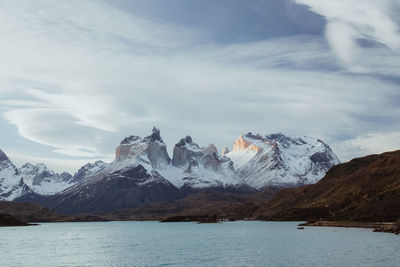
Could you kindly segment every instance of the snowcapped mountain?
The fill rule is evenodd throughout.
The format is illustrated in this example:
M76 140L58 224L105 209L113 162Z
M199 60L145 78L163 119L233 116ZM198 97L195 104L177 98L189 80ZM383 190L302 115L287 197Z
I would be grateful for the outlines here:
M213 144L201 148L189 135L181 139L174 147L172 159L168 154L166 145L161 137L159 129L153 128L151 134L143 138L135 135L124 138L116 149L116 156L113 162L109 163L98 161L84 165L72 176L67 173L57 174L42 164L33 165L28 163L17 169L4 153L0 150L0 200L30 201L39 203L63 213L102 212L135 207L151 202L175 200L195 192L206 190L235 193L251 193L270 186L285 187L314 183L321 179L330 168L340 162L328 146L320 140L308 137L295 138L279 134L273 134L264 136L248 133L234 142L232 151L225 147L219 155L217 149Z
M222 191L237 191L252 192L251 188L238 176L236 174L233 167L233 162L228 158L218 155L216 147L212 144L202 148L197 144L193 142L191 136L186 136L177 143L174 148L172 162L167 166L163 166L158 171L172 182L176 186L184 190L211 188L217 188Z
M69 173L65 172L59 174L49 169L43 164L41 163L34 165L30 163L26 163L18 170L20 175L23 179L24 183L34 192L41 195L51 195L59 192L71 186L72 182L71 181L72 177Z
M81 167L74 175L70 181L70 183L74 183L83 181L83 180L87 179L92 176L101 171L108 166L108 164L100 160L93 163L88 163Z
M155 170L171 162L167 152L166 147L159 134L159 130L154 128L151 135L144 138L136 136L132 136L125 138L117 148L115 160L109 164L99 163L92 165L85 165L78 173L78 177L82 177L79 173L85 173L78 183L59 193L48 198L40 198L33 200L51 208L59 212L65 213L102 212L122 209L131 208L151 202L176 200L182 196L181 191ZM94 173L87 175L88 170L98 170Z
M167 152L166 145L161 138L159 129L153 128L151 135L144 138L134 136L126 137L116 149L116 160L109 166L114 170L133 165L141 165L149 171L155 171L165 178L178 188L195 188L197 189L215 187L221 188L234 186L241 186L245 184L235 173L233 168L233 164L228 158L219 156L216 147L211 144L206 147L202 148L197 144L193 142L190 136L183 138L174 146L172 161Z
M213 144L201 149L189 136L181 140L175 147L172 161L167 152L166 146L161 137L159 129L153 128L152 133L144 138L137 136L130 136L124 139L116 149L116 156L114 161L108 164L98 162L93 165L86 165L80 169L74 177L79 182L63 191L47 198L28 199L24 198L19 200L27 200L39 202L59 212L66 213L91 212L102 212L120 209L131 208L151 202L176 200L186 195L199 190L210 189L229 192L248 193L256 191L247 185L234 172L233 164L228 158L219 156ZM88 170L97 170L94 174L87 175Z
M267 186L291 186L315 183L322 178L329 169L340 162L329 146L320 140L309 137L303 137L299 138L289 137L282 134L274 134L263 136L250 133L239 137L233 146L233 150L225 155L233 161L235 170L239 176L243 178L246 183L257 189L261 189Z
M4 152L0 150L0 200L13 200L28 194L51 195L55 194L73 185L72 176L66 172L59 174L47 168L44 164L40 163L35 165L28 163L24 164L21 168L17 169Z
M152 169L156 169L162 166L169 164L171 160L167 152L166 145L163 141L160 135L160 130L153 128L152 132L149 136L142 138L138 136L130 136L124 139L116 149L116 158L112 165L113 165L113 168L119 168L125 165L140 164L144 166L148 170Z
M167 201L175 200L181 197L181 192L168 181L156 172L145 169L141 164L124 167L116 170L106 169L91 177L82 181L55 195L47 197L41 197L31 200L37 202L64 214L85 213L85 212L96 213L131 208L152 202Z
M24 182L22 177L19 174L18 170L2 150L0 150L0 200L12 200L22 195L29 190L29 189Z

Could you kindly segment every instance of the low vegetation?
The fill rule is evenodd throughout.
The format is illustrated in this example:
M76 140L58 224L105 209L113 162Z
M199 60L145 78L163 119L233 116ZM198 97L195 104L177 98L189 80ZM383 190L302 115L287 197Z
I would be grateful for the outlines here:
M2 213L0 213L0 227L9 226L24 226L28 225L28 224L11 215Z

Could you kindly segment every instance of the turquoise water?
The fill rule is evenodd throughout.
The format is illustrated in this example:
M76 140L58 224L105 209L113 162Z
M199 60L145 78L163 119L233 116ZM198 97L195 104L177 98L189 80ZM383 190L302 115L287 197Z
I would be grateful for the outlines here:
M97 222L95 223L48 223L37 226L0 228L0 266L400 266L400 236L384 233L375 233L368 229L308 227L304 230L297 230L297 223L289 222L228 222L217 224L139 222Z

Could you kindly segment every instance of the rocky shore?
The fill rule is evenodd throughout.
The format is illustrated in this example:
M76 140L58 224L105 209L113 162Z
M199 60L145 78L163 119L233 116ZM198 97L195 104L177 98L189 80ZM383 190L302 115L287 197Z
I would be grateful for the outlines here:
M223 221L215 216L209 216L205 215L203 216L174 216L168 217L160 221L163 222L189 222L208 223L218 223Z
M375 228L374 231L379 232L386 232L393 233L397 235L399 235L400 233L400 219L390 225L386 225L380 226Z
M301 224L298 226L309 226L332 227L343 227L364 228L369 228L374 229L375 232L382 232L395 233L397 236L400 232L400 220L395 221L397 222L370 222L338 221L312 221Z

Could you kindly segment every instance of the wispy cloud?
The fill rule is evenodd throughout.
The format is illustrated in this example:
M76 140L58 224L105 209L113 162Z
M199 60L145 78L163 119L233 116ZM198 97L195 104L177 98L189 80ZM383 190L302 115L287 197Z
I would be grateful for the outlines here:
M370 150L355 146L352 154L342 145L355 142L365 134L380 136L384 128L391 132L398 133L399 117L399 83L381 75L400 76L398 55L383 47L369 47L367 51L354 42L360 33L395 49L395 38L389 42L391 29L387 38L372 33L368 25L362 24L363 16L350 23L351 16L326 15L329 4L319 6L317 1L301 1L324 15L330 23L338 23L354 31L354 36L335 36L328 40L336 53L331 51L323 36L296 35L238 44L218 44L207 38L207 33L192 28L142 17L123 11L103 2L81 1L49 1L16 3L5 0L0 13L0 35L8 37L0 42L0 56L5 64L0 65L0 101L7 121L16 126L21 137L53 148L55 153L78 157L107 157L124 135L131 134L145 135L154 124L161 127L164 140L171 146L183 135L190 134L202 145L213 141L219 146L228 146L241 133L249 131L264 133L282 131L319 137L333 144L342 160L377 148L373 145ZM354 46L360 55L356 62L352 55L339 54L348 48L335 48L335 42L340 43L338 38L348 41L348 47ZM370 73L354 74L341 67L336 54L348 65L370 68ZM383 117L391 118L391 125L378 125L374 122ZM398 143L392 142L388 147L396 147Z
M361 39L377 42L398 53L400 48L400 36L398 24L395 17L400 9L400 3L396 0L380 0L382 1L366 0L361 2L357 0L336 1L322 0L295 0L296 3L308 5L315 12L320 14L326 18L328 22L326 28L326 37L334 51L346 67L353 71L359 72L368 71L367 66L360 65L355 59L359 54L362 47L360 43Z
M353 139L347 140L336 145L336 146L341 152L343 158L350 159L354 158L355 155L363 155L376 154L399 149L400 147L400 132L375 132L373 133L368 133L362 134Z

